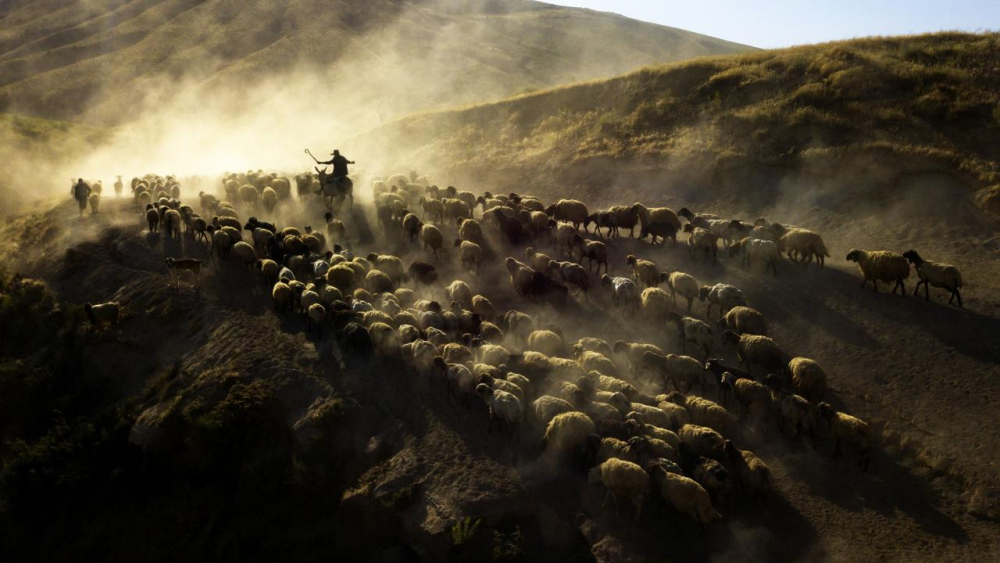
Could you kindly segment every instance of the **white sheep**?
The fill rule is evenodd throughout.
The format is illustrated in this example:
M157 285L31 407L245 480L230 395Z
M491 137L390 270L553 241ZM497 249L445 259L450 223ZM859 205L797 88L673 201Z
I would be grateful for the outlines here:
M612 458L591 469L589 480L590 484L602 483L607 489L607 494L604 502L606 504L608 496L614 500L617 514L618 504L617 499L619 495L629 498L636 508L636 521L640 521L642 507L650 488L649 477L639 465L628 461Z
M826 246L820 235L810 230L794 228L789 230L782 230L782 234L776 243L778 250L786 253L791 261L798 263L804 260L806 264L811 262L814 257L821 268L825 265L825 258L830 256Z
M644 356L647 352L658 356L665 357L665 352L660 348L654 345L646 343L630 343L623 341L616 341L613 350L615 354L624 354L628 360L630 371L633 376L637 376L644 365Z
M615 307L628 307L634 311L639 308L640 300L637 286L631 279L619 276L613 277L606 274L601 277L602 286L609 287L612 289L612 302Z
M690 257L694 259L696 252L701 251L704 253L703 262L711 255L713 259L713 263L717 261L717 253L719 236L710 230L695 226L691 224L684 225L684 231L689 233L688 244Z
M461 260L462 266L471 272L474 268L475 274L479 273L484 254L482 248L474 242L466 240L456 239L455 244L459 249L459 255Z
M701 301L708 301L708 307L706 311L706 317L710 314L711 309L713 305L718 306L720 318L732 308L738 306L746 306L747 302L745 297L739 289L731 285L719 283L712 286L703 286L699 291L699 297Z
M687 316L682 316L673 311L667 313L667 323L673 323L677 330L679 343L682 347L682 351L686 353L686 345L688 341L692 342L704 352L706 360L708 359L714 344L714 335L710 326L705 322L695 318Z
M908 250L902 254L910 263L914 265L919 279L914 291L916 296L922 283L925 289L925 300L929 300L929 285L948 290L951 294L949 305L957 298L957 306L963 308L960 289L963 285L963 278L959 269L952 265L924 260L915 250Z
M754 260L762 260L765 264L765 273L768 269L772 269L775 276L777 275L777 262L780 256L780 253L776 244L769 240L754 239L748 237L740 240L729 247L729 255L733 256L737 254L741 255L743 267L748 268Z
M460 280L455 280L444 289L451 300L459 303L464 307L470 307L474 295L468 284Z

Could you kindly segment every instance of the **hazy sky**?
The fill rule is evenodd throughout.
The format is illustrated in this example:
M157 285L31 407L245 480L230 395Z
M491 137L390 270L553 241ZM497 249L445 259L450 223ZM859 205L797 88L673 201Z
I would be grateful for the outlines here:
M769 48L875 35L895 35L947 30L981 31L1000 29L1000 0L761 0L752 2L748 0L542 0L549 3L618 13L628 17L692 31L757 47Z

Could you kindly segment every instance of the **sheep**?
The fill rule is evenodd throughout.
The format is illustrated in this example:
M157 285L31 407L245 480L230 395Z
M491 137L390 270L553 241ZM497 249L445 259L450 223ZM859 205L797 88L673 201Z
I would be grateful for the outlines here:
M647 229L652 226L658 224L666 224L673 228L675 232L682 228L680 221L677 215L674 211L667 207L649 208L640 203L635 203L630 210L638 216L641 225L643 229Z
M679 429L677 433L681 440L689 446L699 455L707 457L712 457L717 454L718 449L725 440L718 432L713 429L695 424L684 424Z
M281 272L281 267L275 261L268 259L260 259L256 261L256 266L263 283L267 286L273 285L277 280L278 282Z
M643 353L639 365L644 369L652 371L660 376L664 387L669 383L677 390L686 393L696 385L700 385L704 390L704 369L701 363L695 359L687 356L657 353L648 351Z
M905 296L906 292L904 280L908 278L910 271L909 262L903 256L891 251L869 251L853 249L847 255L846 260L858 263L858 267L864 278L861 287L864 288L868 281L872 281L874 290L878 292L877 281L895 282L892 293L895 294L897 290L901 290L901 294Z
M711 327L705 322L695 318L687 316L682 316L672 311L667 313L667 322L674 324L678 332L679 338L679 342L682 347L682 351L686 353L686 344L689 340L694 343L703 350L706 360L711 352L714 342L714 336Z
M440 222L444 220L444 205L439 199L428 199L421 195L418 201L418 205L423 209L425 218L429 221L434 222L434 217L438 218L436 222Z
M568 412L572 412L575 410L572 404L564 399L548 395L544 395L539 397L532 402L532 410L537 421L541 424L547 426L555 416Z
M452 301L457 302L463 306L471 306L472 299L474 294L469 286L463 281L459 280L455 280L445 288L446 293Z
M168 234L171 238L180 238L181 233L182 219L179 212L173 209L168 209L163 214L161 221Z
M571 411L556 415L549 421L543 438L547 449L551 448L554 452L566 453L579 452L586 444L589 435L595 433L596 428L592 419L580 411Z
M117 325L120 319L120 314L121 308L119 302L107 302L105 303L96 304L86 303L84 306L84 310L91 323L95 328L100 329L107 327L112 328Z
M283 282L280 281L275 283L272 289L272 298L274 302L274 307L275 311L284 313L293 309L294 299L293 291L290 286Z
M317 335L319 339L322 339L322 329L323 323L326 317L326 311L322 304L314 303L308 306L307 313L308 327L317 331Z
M472 215L472 207L466 202L460 199L454 198L448 198L442 201L443 209L443 219L451 218L464 219L471 219Z
M146 218L148 226L148 232L158 232L159 219L159 215L155 208L154 208L152 204L147 204L146 209Z
M784 389L780 379L772 373L765 377L764 382L771 395L772 412L773 412L780 431L794 431L793 438L798 438L804 431L810 438L814 450L816 448L815 433L815 424L814 409L807 400Z
M684 232L689 233L688 244L690 257L693 258L700 249L704 254L703 262L711 255L713 259L713 263L717 262L717 250L718 236L711 231L703 228L688 224L684 226Z
M261 201L265 209L269 212L273 211L277 203L278 198L276 192L271 187L265 187L261 194Z
M581 224L585 225L589 216L587 206L580 201L568 199L561 199L547 207L544 211L547 215L557 221L565 221L573 224L574 229L579 229Z
M483 249L476 243L467 240L455 239L455 246L459 248L459 254L461 261L463 267L472 272L474 266L476 274L479 274L484 254Z
M594 455L596 463L600 464L610 459L617 459L634 463L638 461L638 457L625 441L612 437L602 437L594 433L590 438L592 442L590 447L595 450Z
M676 392L672 392L667 395L667 401L685 407L690 415L691 421L695 424L709 428L721 433L725 433L737 426L737 418L723 407L707 399L694 396L685 396Z
M511 436L515 433L523 416L523 408L521 402L515 395L500 389L494 389L485 383L481 383L476 386L475 393L482 398L489 408L489 418L488 433L492 430L493 420L498 419L508 426Z
M666 321L671 305L671 300L667 293L661 289L654 287L644 289L640 296L641 310L648 320L658 325Z
M690 446L682 442L678 446L677 451L679 458L678 464L684 474L702 486L710 496L722 504L726 504L732 489L732 480L729 471L720 463L714 459L698 455Z
M770 490L770 471L768 467L759 457L747 450L739 450L731 441L727 440L719 447L732 474L736 476L743 488L751 493L753 497L761 499L765 498Z
M564 356L566 352L564 343L562 337L558 334L550 330L534 330L528 336L527 341L526 350L539 352L548 356Z
M609 359L600 353L591 351L581 351L575 357L577 362L583 369L589 373L594 371L602 375L614 377L620 377L616 365Z
M663 399L658 401L657 408L665 414L671 423L665 426L673 431L677 431L682 426L691 422L690 414L685 407L671 402L667 401L668 395L660 395L656 399Z
M99 193L93 193L89 196L88 200L91 209L91 213L95 214L99 212L99 206L101 197Z
M731 330L739 334L746 334L767 335L767 324L763 315L756 310L745 306L737 306L730 309L719 321L719 327L723 330Z
M597 389L604 391L621 393L631 400L638 396L638 390L628 382L613 376L604 375L596 371L591 371L583 381L592 380ZM582 379L578 378L578 381Z
M702 486L695 481L685 476L669 472L660 465L653 465L651 469L651 475L662 499L668 503L678 512L687 516L703 526L723 517L712 506L709 495Z
M710 314L712 306L715 305L719 307L720 320L724 314L734 307L747 305L746 299L741 291L735 287L727 284L720 284L712 286L703 286L699 291L699 299L702 301L708 301L708 307L706 311L706 317Z
M532 247L525 248L525 259L530 267L538 271L547 271L552 261L550 257L544 254L538 252Z
M614 500L617 514L618 510L618 503L617 499L619 495L629 498L636 508L636 521L640 521L643 504L650 487L649 477L640 466L632 462L619 459L612 458L591 469L588 479L590 484L602 483L607 489L604 505L609 497Z
M436 269L433 265L422 262L415 261L407 268L407 277L415 283L430 286L439 279Z
M510 336L516 341L521 342L525 342L534 329L534 323L531 317L519 311L513 310L508 310L501 319L501 324L504 328L505 333Z
M519 295L526 295L534 273L534 270L525 264L516 260L511 257L507 257L504 263L509 275L512 286Z
M579 263L582 264L583 259L586 257L588 261L588 272L596 261L597 266L596 273L600 275L600 269L603 264L606 275L608 271L608 253L604 242L587 240L579 235L575 235L572 243L580 249L580 254Z
M252 270L253 266L257 259L256 253L251 245L245 242L241 241L232 246L231 253L235 261L247 268Z
M807 264L811 262L814 257L821 268L825 265L825 258L830 256L825 244L820 235L807 229L794 228L783 232L776 243L779 252L785 252L793 263L798 263L803 260Z
M951 295L948 303L951 304L957 297L957 304L959 308L963 308L961 295L959 290L963 285L963 278L959 269L952 265L924 260L916 250L908 250L901 255L914 265L919 279L914 290L914 296L918 293L920 286L924 284L925 292L925 301L929 299L929 285L948 290Z
M739 366L745 365L748 372L752 373L753 364L759 364L768 372L784 373L788 368L789 357L772 339L766 336L746 334L739 335L729 329L723 333L722 343L731 343L737 347L737 355L740 360Z
M748 237L742 239L729 247L729 257L741 254L744 267L748 268L753 260L758 259L765 262L765 273L768 269L772 269L775 276L777 276L777 261L780 256L777 246L774 242L767 240L753 239Z
M366 275L364 285L367 290L374 294L393 291L393 283L390 277L382 271L376 270L371 270Z
M507 349L502 346L484 343L476 347L478 360L482 364L498 367L506 364L511 354Z
M171 279L171 285L177 287L180 275L183 271L187 271L193 274L194 280L194 287L198 288L198 283L201 265L204 261L195 259L176 259L169 257L165 259L165 264Z
M818 402L823 399L827 388L827 376L821 367L812 359L801 357L795 357L788 362L788 370L791 375L792 386L798 394L811 402Z
M599 229L604 228L608 229L607 238L613 235L617 236L618 228L617 218L614 213L607 211L598 211L589 216L585 225L585 230L591 222L595 224L595 233L599 236L604 237Z
M573 346L574 354L577 350L582 351L592 351L601 353L606 357L611 357L613 353L612 347L605 341L599 338L587 337L583 337L576 341Z
M628 361L631 374L635 377L644 366L644 354L649 353L663 357L666 355L663 350L654 345L645 343L630 343L620 340L615 342L613 350L615 354L624 354Z
M626 418L632 419L636 419L641 423L649 423L663 428L675 426L669 415L659 408L635 402L629 405L629 411ZM672 446L675 445L669 441L663 440ZM667 457L673 460L673 457L662 455L661 457Z
M842 443L846 442L857 450L859 457L858 465L863 472L867 471L872 447L872 437L868 424L858 418L837 411L826 402L818 404L817 413L827 421L831 429L831 436L835 442L833 457L835 458L842 453Z
M589 288L590 281L589 274L578 264L566 261L551 261L549 265L549 271L553 273L557 271L563 283L572 284L586 295Z
M731 392L736 400L737 408L737 415L741 421L745 418L751 421L751 425L756 426L764 422L772 406L771 395L767 388L754 380L745 378L737 378L726 371L721 378L722 382L719 388L726 387L728 392Z
M640 299L637 287L631 279L623 277L612 277L606 274L601 277L601 286L612 288L612 304L617 307L629 307L633 312L639 308L640 303Z
M686 299L688 303L687 311L690 315L694 299L699 298L699 287L695 278L688 274L681 272L672 272L666 276L666 282L671 291L671 300L676 307L676 296L679 294Z
M633 255L629 254L626 261L628 265L631 265L633 270L633 279L642 286L647 287L655 287L664 281L664 280L655 263L651 261L640 259Z

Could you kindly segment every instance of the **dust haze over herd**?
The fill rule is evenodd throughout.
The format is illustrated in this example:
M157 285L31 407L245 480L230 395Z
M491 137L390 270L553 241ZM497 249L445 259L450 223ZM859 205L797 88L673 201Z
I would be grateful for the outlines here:
M612 14L519 0L9 0L0 4L0 525L0 551L18 560L66 558L465 561L981 561L999 556L1000 507L995 406L1000 399L1000 35L994 32L875 37L768 50ZM335 148L349 159L353 191L344 183L323 187L307 149L324 161ZM71 178L86 180L91 198L68 198ZM901 276L905 298L890 292Z

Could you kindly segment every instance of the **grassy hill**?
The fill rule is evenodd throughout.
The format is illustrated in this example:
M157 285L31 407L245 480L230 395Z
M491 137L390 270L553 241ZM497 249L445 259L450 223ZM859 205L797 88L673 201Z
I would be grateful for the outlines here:
M0 4L0 110L63 119L83 117L98 123L116 123L136 117L139 108L158 105L184 90L199 98L232 93L239 97L251 89L293 86L306 75L317 78L324 86L296 94L310 97L317 106L353 99L366 104L364 111L383 119L404 112L498 99L529 90L617 74L645 64L669 62L698 56L745 51L748 47L685 31L631 20L616 15L518 0L356 1L293 0L288 2L217 0L205 2L186 0L35 1ZM236 102L240 113L253 109Z
M847 212L911 201L929 215L973 201L979 207L1000 215L1000 147L994 142L1000 129L1000 36L946 33L911 37L875 38L709 58L644 69L615 78L564 87L461 110L414 115L384 127L359 141L375 151L384 146L394 147L388 159L414 165L435 164L443 178L486 189L527 189L545 196L570 193L595 202L650 197L678 203L729 204L750 213L808 207ZM979 213L966 206L959 210L967 216Z

